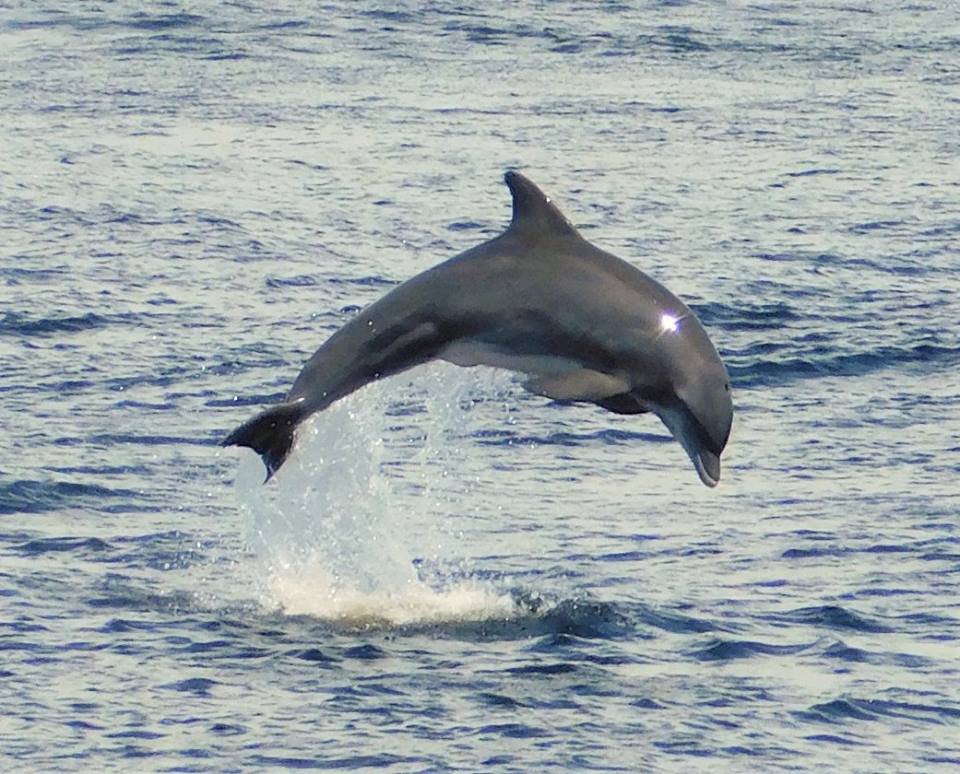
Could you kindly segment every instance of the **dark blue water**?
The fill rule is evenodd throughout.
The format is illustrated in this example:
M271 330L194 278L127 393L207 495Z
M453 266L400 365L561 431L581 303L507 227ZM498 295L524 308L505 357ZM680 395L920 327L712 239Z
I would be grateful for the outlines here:
M453 771L487 769L931 771L960 764L960 248L960 17L950 4L838 3L675 3L373 4L123 3L0 8L0 553L0 768L213 771L279 767ZM543 186L591 240L644 268L693 304L729 366L738 410L721 487L707 491L657 420L552 404L524 392L509 375L436 365L367 388L313 419L285 471L266 488L254 455L217 447L226 432L286 391L305 358L348 317L400 281L496 233L510 216L504 169L519 168Z

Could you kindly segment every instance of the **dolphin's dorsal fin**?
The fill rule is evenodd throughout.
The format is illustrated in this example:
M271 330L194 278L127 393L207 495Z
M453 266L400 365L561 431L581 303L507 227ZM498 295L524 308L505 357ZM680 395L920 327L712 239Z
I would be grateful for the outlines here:
M577 235L576 229L551 200L530 180L518 172L512 170L505 173L505 181L511 192L513 201L513 211L512 218L508 231L521 235L532 237L551 235L558 235L562 236Z

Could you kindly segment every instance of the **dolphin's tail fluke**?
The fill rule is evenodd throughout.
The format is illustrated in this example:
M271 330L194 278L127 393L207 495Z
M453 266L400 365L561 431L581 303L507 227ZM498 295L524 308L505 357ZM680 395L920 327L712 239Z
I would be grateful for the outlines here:
M297 401L275 405L237 428L222 442L223 446L237 445L250 448L259 453L268 471L265 481L269 480L284 462L293 447L296 427L307 415L302 401Z

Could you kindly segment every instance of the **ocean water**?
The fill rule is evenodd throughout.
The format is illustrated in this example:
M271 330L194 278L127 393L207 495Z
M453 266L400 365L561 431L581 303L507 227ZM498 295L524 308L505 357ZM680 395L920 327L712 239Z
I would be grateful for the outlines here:
M960 765L960 17L954 3L828 2L370 3L0 3L0 769L10 770L258 771L277 767L406 771L935 771ZM502 172L518 168L545 188L589 239L643 268L693 305L730 368L737 414L720 487L708 491L657 419L554 404L526 393L508 373L434 365L370 386L312 419L287 467L268 486L252 452L218 448L225 433L286 392L302 363L335 328L400 281L499 232L511 212Z

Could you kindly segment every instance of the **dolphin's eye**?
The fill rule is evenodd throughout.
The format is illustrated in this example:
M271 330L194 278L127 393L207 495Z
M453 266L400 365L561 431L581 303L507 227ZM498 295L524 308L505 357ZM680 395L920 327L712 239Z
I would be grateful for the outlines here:
M724 389L727 392L731 391L730 390L730 386L729 382L724 384Z

